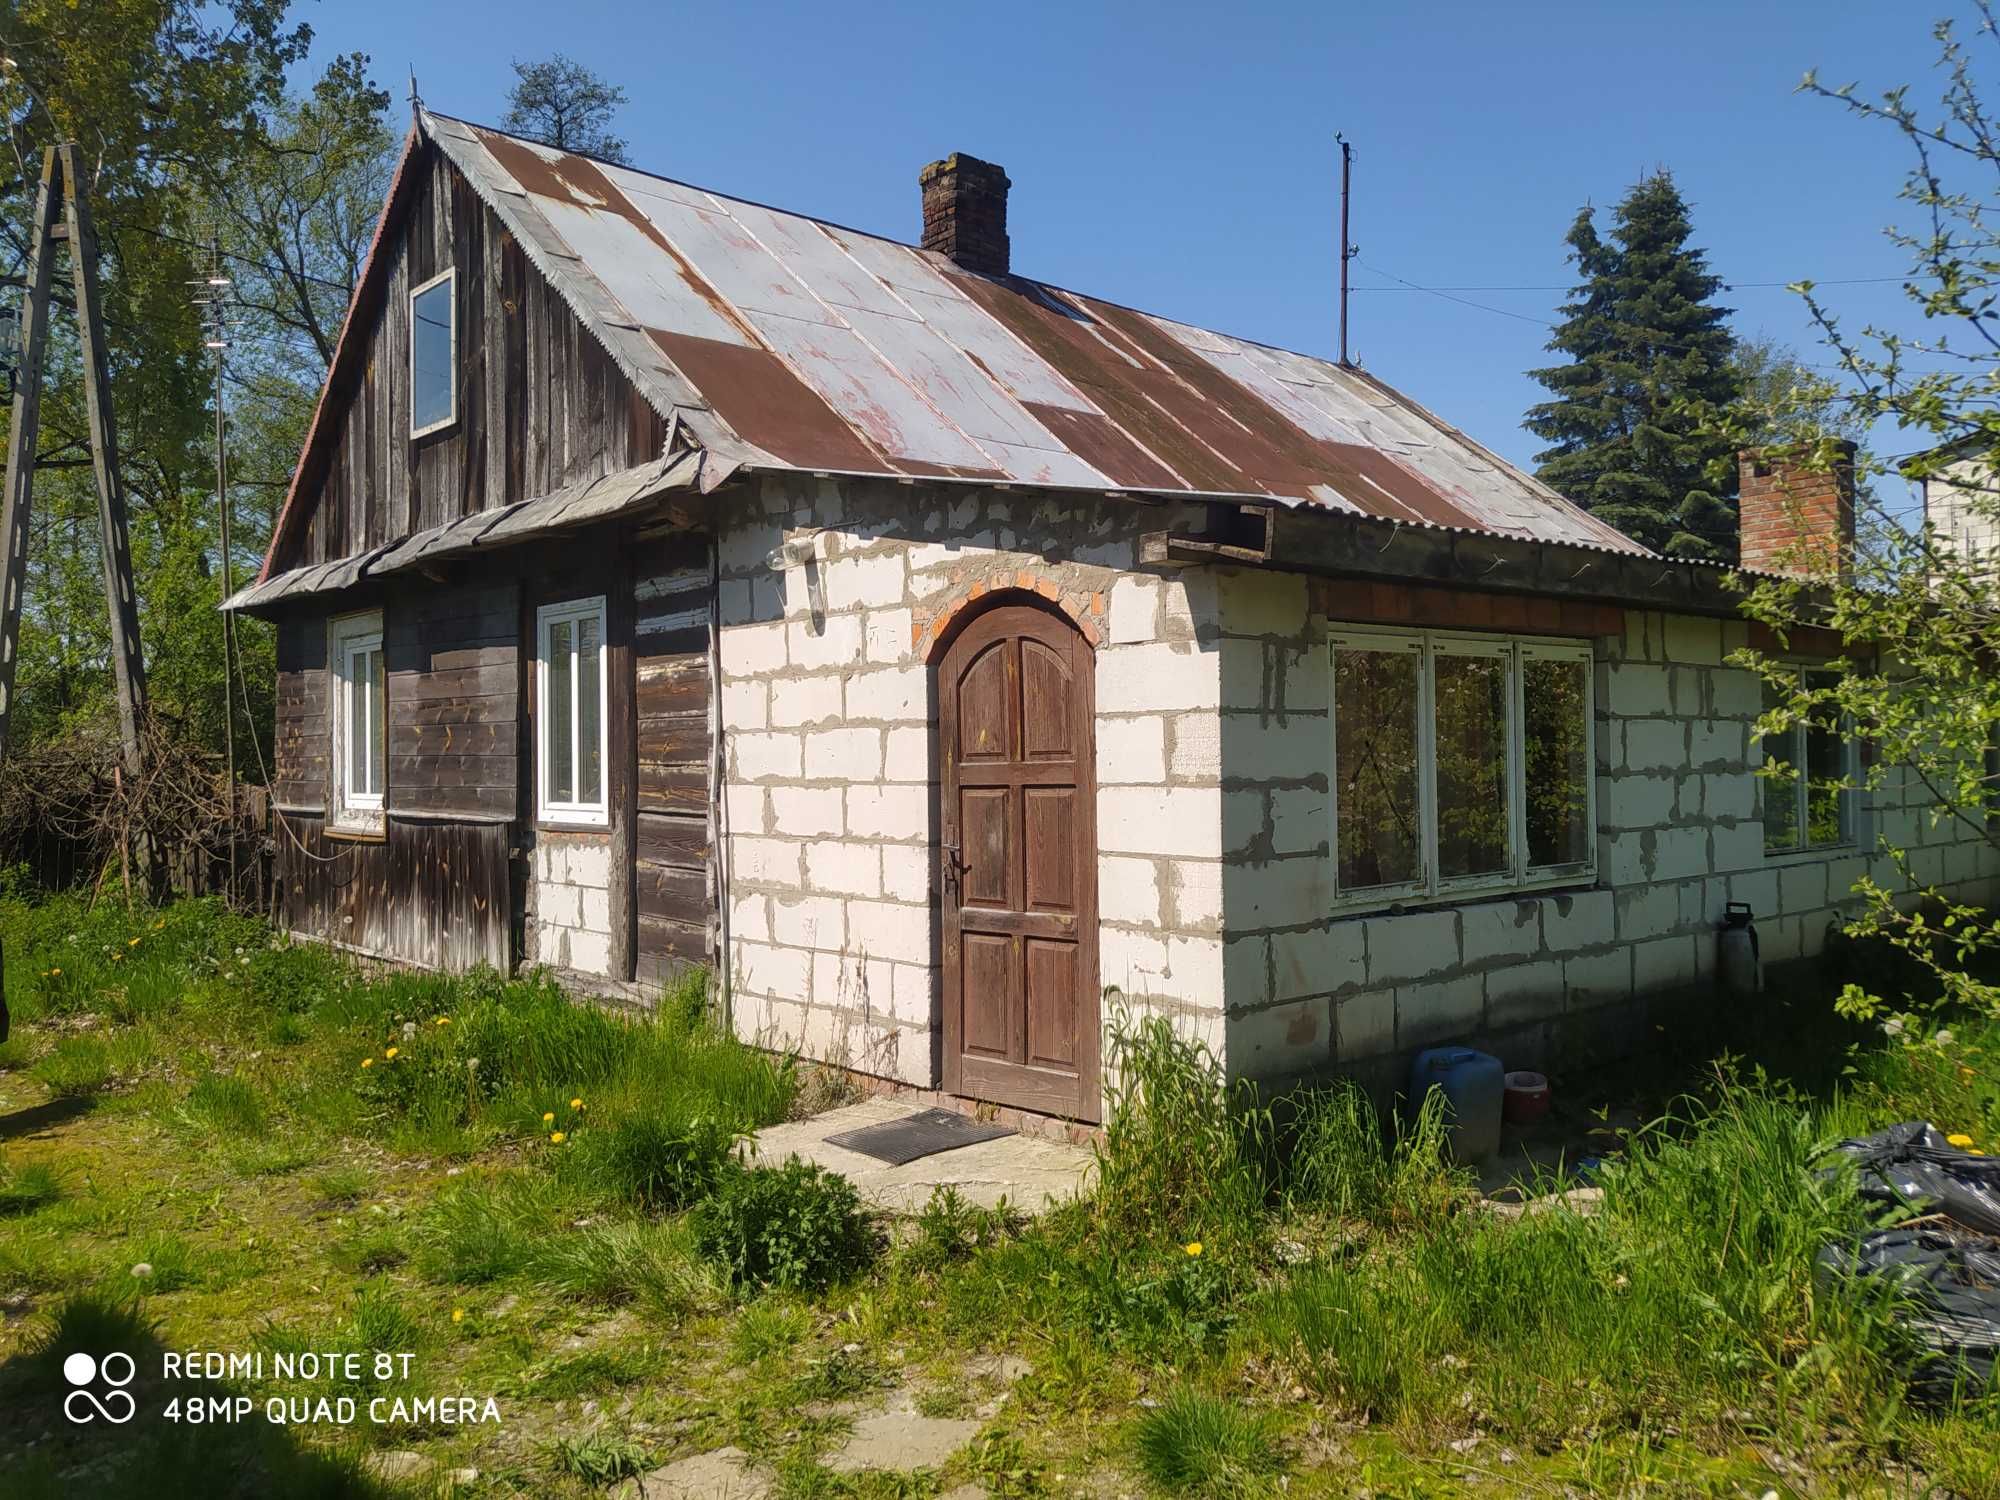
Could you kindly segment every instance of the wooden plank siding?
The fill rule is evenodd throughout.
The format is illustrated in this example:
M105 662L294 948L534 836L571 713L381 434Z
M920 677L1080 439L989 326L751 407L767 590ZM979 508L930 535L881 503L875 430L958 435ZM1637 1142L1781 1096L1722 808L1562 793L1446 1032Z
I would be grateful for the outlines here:
M517 812L519 777L519 584L512 579L459 586L417 586L399 594L385 611L385 652L387 671L387 806L392 822L399 813L467 816L512 822Z
M518 580L500 577L448 586L413 579L375 597L383 612L387 713L386 816L379 837L346 837L330 830L329 706L334 686L327 659L330 615L301 613L284 619L277 634L279 691L276 781L285 822L278 853L284 919L293 929L386 957L442 968L489 964L504 968L512 962L509 853L520 785Z
M711 960L716 912L711 860L710 754L711 750L710 611L713 588L707 537L681 533L644 542L632 552L632 627L637 766L633 895L637 921L636 971L642 983L664 982L686 964Z
M280 913L288 929L383 957L443 970L462 970L486 964L504 970L510 962L509 828L504 823L402 822L391 819L384 840L359 840L330 837L324 817L293 814L285 822Z
M379 301L361 310L363 350L328 398L326 429L306 461L297 502L303 513L271 571L340 559L461 516L517 502L656 457L664 446L665 424L528 260L519 245L436 148L426 146L411 166L412 179L400 227L379 252L389 258ZM457 421L415 441L410 438L410 289L447 269L455 271Z
M276 642L277 659L273 783L273 797L280 808L325 811L330 770L330 707L327 665L328 637L326 616L289 616L279 624Z

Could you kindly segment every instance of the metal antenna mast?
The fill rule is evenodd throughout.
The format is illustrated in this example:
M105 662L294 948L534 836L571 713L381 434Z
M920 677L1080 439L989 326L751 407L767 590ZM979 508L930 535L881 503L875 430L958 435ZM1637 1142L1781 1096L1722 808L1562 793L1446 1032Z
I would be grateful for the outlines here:
M226 310L233 282L224 273L218 235L210 235L208 274L189 283L198 290L192 301L208 322L205 346L215 352L215 463L222 578L222 598L227 599L234 594L230 503L227 482L225 433L224 378L227 338ZM233 729L233 689L236 660L233 611L223 611L224 652L223 719L228 817L229 899L233 905L237 895L238 865L236 813L236 770Z
M1338 363L1344 367L1349 365L1349 262L1359 251L1351 244L1349 236L1352 148L1342 133L1336 133L1336 140L1340 147L1342 166L1339 226L1339 311Z

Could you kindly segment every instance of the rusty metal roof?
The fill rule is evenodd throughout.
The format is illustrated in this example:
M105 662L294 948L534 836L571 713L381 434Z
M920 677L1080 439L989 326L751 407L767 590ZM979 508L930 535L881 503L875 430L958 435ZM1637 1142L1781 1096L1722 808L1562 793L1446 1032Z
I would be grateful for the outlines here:
M1040 486L1264 498L1409 522L1636 553L1647 551L1370 376L1348 367L1182 324L1019 277L978 276L933 252L565 152L427 112L419 125L470 181L643 393L728 466L956 477Z

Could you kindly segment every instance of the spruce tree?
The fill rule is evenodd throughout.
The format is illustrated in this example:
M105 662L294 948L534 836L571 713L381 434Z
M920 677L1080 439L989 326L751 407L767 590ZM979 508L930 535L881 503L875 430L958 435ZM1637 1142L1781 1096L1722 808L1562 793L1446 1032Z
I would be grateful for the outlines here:
M1712 482L1709 466L1725 452L1721 440L1705 429L1704 412L1728 408L1739 395L1733 339L1725 323L1731 310L1711 302L1722 282L1707 270L1705 253L1691 245L1687 205L1664 169L1641 180L1617 208L1609 240L1598 236L1593 208L1582 208L1565 238L1579 283L1548 346L1570 362L1530 372L1554 397L1530 410L1525 425L1552 445L1537 456L1539 477L1573 501L1646 545L1674 556L1733 561L1737 523L1733 477L1726 486Z

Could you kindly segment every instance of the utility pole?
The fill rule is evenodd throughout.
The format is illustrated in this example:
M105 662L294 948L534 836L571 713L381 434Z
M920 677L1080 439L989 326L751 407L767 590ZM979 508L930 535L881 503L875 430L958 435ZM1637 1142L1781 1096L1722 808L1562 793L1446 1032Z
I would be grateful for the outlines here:
M224 392L225 354L227 344L226 305L232 280L223 274L219 237L211 234L209 275L192 283L199 289L193 305L205 312L209 325L206 347L215 351L215 462L222 577L222 598L226 600L234 594L230 499L227 487ZM224 639L223 719L227 805L228 875L229 901L233 906L237 898L238 876L236 769L233 734L233 695L236 660L233 612L224 610L222 620Z
M1339 230L1339 310L1338 363L1344 367L1350 365L1348 328L1349 322L1349 262L1356 252L1349 238L1352 149L1342 133L1336 133L1336 140L1340 147L1342 166Z
M71 257L83 375L83 394L99 502L104 578L121 733L121 771L129 786L142 774L141 736L145 720L146 690L124 497L118 465L107 356L97 287L96 246L77 149L69 143L47 148L29 231L28 266L20 328L21 356L12 412L4 488L0 495L0 764L9 746L19 641L56 245L67 240ZM4 995L0 995L0 1041L9 1026Z

